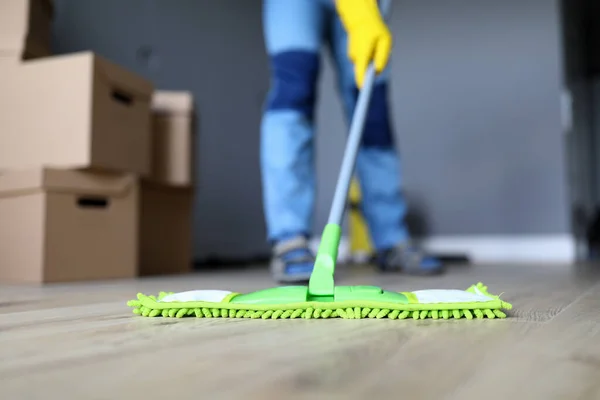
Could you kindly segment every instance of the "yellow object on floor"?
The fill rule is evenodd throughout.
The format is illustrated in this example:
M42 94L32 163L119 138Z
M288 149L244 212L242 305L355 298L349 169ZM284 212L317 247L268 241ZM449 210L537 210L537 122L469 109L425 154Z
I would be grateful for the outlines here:
M349 194L349 225L350 251L353 258L357 261L365 261L371 256L373 249L367 225L361 210L361 192L358 180L355 177L351 183Z

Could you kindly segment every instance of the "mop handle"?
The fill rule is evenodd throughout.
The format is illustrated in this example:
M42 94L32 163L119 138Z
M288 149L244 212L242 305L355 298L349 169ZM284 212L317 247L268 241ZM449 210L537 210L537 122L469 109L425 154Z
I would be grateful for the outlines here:
M348 138L338 178L330 212L328 222L330 224L342 225L343 218L346 207L346 203L359 148L373 88L375 83L376 73L373 63L371 63L367 70L362 89L360 91L352 119ZM380 6L381 12L384 18L389 17L392 0L380 0Z

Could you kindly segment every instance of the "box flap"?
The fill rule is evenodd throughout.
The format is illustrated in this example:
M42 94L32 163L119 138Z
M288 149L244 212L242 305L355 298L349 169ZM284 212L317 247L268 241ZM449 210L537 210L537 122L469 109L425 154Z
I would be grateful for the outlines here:
M134 96L139 100L145 100L150 102L154 88L152 82L133 72L96 54L92 53L94 56L94 71L98 76L116 89L125 91Z
M122 197L127 195L135 185L135 177L130 174L112 174L72 170L68 170L49 168L39 168L26 170L0 171L0 198L26 194L40 191L55 192L113 197Z
M29 38L27 35L14 35L10 36L6 35L0 35L0 52L10 52L21 51L27 46L27 42Z
M10 57L16 55L28 55L32 57L46 57L52 55L51 49L31 37L23 38L17 38L11 39L7 37L0 37L0 57Z
M188 91L154 91L152 99L152 109L155 113L176 114L189 114L193 113L194 107L193 94Z
M50 36L51 32L47 31L43 28L50 27L49 23L53 20L55 11L54 0L0 0L0 36L12 36L16 34L23 35L33 32L39 33ZM40 32L40 28L44 29Z
M2 0L0 3L0 36L19 34L26 35L29 29L30 9L30 2L27 0Z

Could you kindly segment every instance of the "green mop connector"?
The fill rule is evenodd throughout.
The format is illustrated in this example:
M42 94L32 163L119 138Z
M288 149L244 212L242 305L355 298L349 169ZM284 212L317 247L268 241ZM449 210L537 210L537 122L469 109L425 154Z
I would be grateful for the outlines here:
M312 274L309 281L307 297L307 301L334 301L335 292L334 275L341 235L341 228L339 225L330 223L325 226L316 258Z

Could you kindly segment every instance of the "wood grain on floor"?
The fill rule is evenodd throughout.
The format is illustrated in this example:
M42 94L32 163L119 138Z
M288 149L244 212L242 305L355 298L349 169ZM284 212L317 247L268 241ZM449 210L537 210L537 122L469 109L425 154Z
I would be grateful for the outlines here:
M0 390L4 399L46 399L56 397L71 399L188 399L223 398L278 399L296 398L319 399L491 399L600 399L600 275L591 267L549 266L485 266L451 269L446 276L430 278L379 275L366 268L343 270L338 281L343 284L372 284L395 290L442 288L464 289L481 280L492 293L502 294L515 307L506 320L415 321L411 320L296 320L148 319L134 316L124 303L138 292L153 294L161 290L177 291L213 288L248 292L273 285L264 269L128 281L34 287L0 286Z

